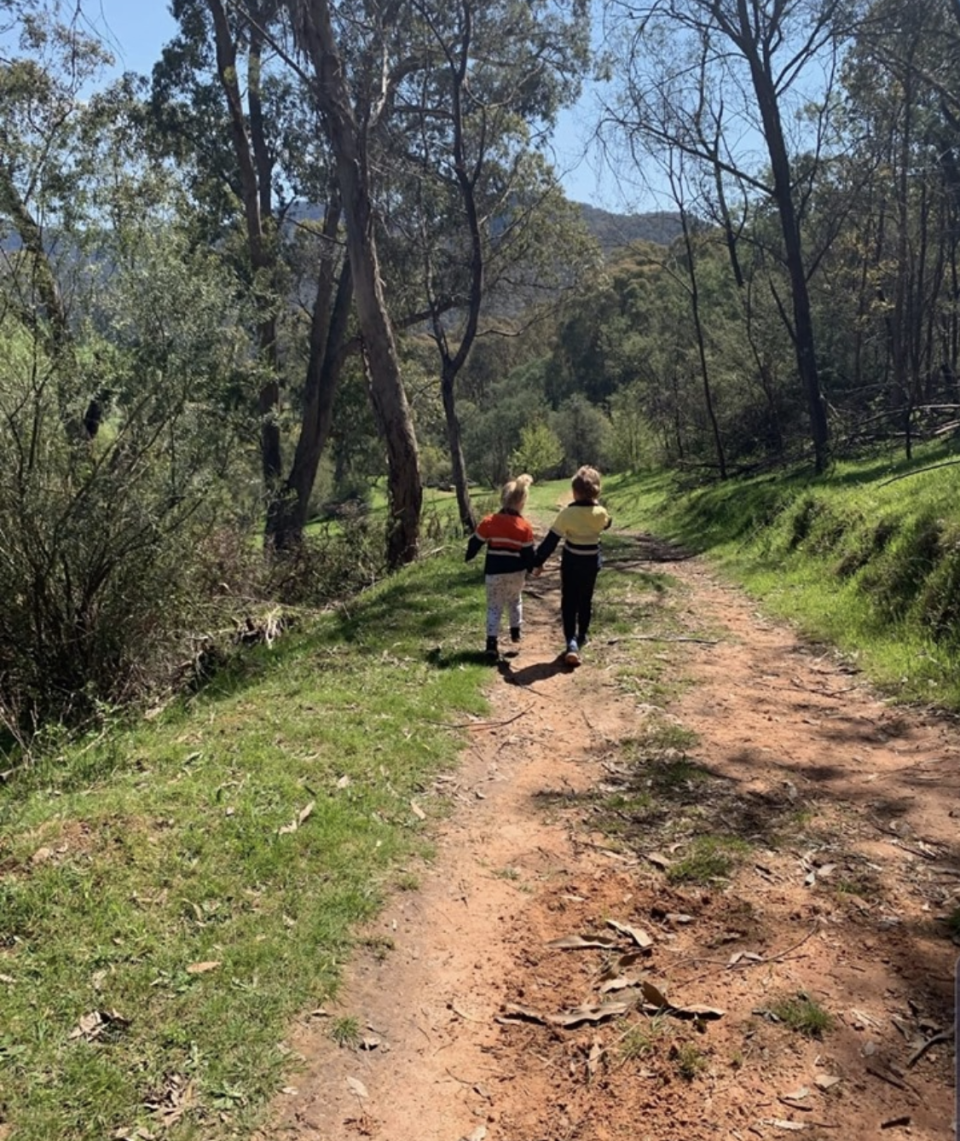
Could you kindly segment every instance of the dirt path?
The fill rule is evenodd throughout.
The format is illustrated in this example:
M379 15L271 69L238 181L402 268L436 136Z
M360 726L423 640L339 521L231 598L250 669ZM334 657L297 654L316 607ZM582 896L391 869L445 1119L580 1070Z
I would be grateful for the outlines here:
M957 951L945 921L960 905L960 731L953 723L890 709L832 658L800 646L789 631L761 619L741 594L717 581L697 559L656 567L643 541L611 566L630 633L598 629L581 670L557 662L557 575L544 575L527 597L525 641L491 688L491 716L471 726L462 767L436 788L455 805L439 832L437 857L413 891L398 893L367 934L335 1007L303 1023L291 1044L306 1061L281 1101L270 1137L330 1141L369 1136L389 1141L525 1141L812 1137L944 1139L953 1136L953 1047L937 1038L952 1025L952 971ZM357 1018L363 1047L337 1048L329 1031L334 1018ZM548 942L570 935L605 937L612 946L560 950ZM674 579L668 592L650 572L662 569ZM688 683L677 692L661 679L682 674Z

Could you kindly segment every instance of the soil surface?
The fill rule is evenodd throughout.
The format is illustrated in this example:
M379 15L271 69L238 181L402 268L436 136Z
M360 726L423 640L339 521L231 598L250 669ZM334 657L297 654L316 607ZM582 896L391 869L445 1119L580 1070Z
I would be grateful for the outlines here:
M597 627L578 670L557 660L559 585L555 565L527 591L522 649L491 669L490 715L469 724L462 764L434 790L452 808L438 826L436 861L416 871L419 887L398 892L363 937L336 1003L303 1018L289 1042L304 1064L277 1104L269 1138L332 1141L369 1137L391 1141L686 1141L759 1137L948 1139L954 1135L953 983L960 890L960 726L948 718L887 705L847 664L770 620L704 564L634 535L632 548L602 573L623 575L620 608L635 619L629 630ZM358 1029L359 1039L337 1046L332 1027ZM478 587L478 644L482 630L482 587Z

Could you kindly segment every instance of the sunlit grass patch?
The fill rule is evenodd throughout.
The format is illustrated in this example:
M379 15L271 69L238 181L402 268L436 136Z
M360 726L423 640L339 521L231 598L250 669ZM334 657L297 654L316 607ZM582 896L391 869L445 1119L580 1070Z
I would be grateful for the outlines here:
M803 992L795 995L786 995L779 997L769 1004L768 1010L775 1018L792 1030L806 1037L819 1039L833 1027L834 1021L832 1016L815 1000Z
M790 620L808 637L833 643L878 685L899 698L960 708L960 675L955 666L960 643L960 470L952 460L951 444L919 445L911 462L894 450L836 464L818 478L802 468L680 492L663 476L611 480L613 507L621 505L620 515L645 511L656 519L655 531L711 556L777 615Z
M663 1015L655 1015L649 1018L631 1025L623 1034L618 1042L616 1051L622 1061L634 1061L649 1058L655 1053L660 1042L669 1031L667 1020Z
M682 1042L672 1046L669 1053L670 1058L679 1076L686 1081L691 1082L708 1067L708 1059L704 1052L693 1042Z
M483 712L487 670L466 660L446 670L437 663L472 641L483 620L483 582L460 562L458 553L410 568L267 647L253 650L197 694L149 723L123 727L75 746L63 739L0 790L0 976L0 1053L4 1060L3 1113L19 1141L92 1140L161 1127L157 1107L191 1094L165 1134L171 1141L226 1136L251 1130L290 1066L282 1040L292 1017L335 995L342 965L355 945L355 927L372 916L390 887L415 888L409 864L428 854L427 826L410 802L428 803L434 775L457 758L460 735L441 724Z
M692 883L705 885L730 878L743 858L752 849L748 843L735 836L695 836L684 848L681 855L666 870L667 879L673 884Z

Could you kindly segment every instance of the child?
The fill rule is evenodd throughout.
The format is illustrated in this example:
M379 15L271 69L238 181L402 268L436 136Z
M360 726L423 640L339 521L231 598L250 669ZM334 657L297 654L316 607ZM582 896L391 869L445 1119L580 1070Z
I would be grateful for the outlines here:
M509 608L510 636L513 643L520 642L522 623L522 591L527 573L533 568L534 536L532 526L521 516L526 504L528 489L533 481L531 476L524 474L509 482L501 489L501 511L484 517L469 540L464 561L473 560L485 542L488 547L484 568L487 598L486 653L491 660L499 660L498 635L504 606Z
M581 663L580 650L586 643L591 619L593 591L601 563L600 534L612 524L610 514L596 502L600 493L600 473L591 466L581 466L572 479L573 502L561 510L548 533L536 549L533 566L540 568L563 538L564 544L561 559L561 611L566 649L563 657L567 664L577 666Z

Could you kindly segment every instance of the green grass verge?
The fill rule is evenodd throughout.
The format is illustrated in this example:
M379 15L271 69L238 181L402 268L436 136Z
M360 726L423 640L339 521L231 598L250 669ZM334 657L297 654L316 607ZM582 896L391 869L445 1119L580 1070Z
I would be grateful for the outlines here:
M908 463L895 453L837 464L821 478L798 472L733 481L693 491L679 491L669 476L613 477L604 488L618 526L648 530L710 555L774 614L792 621L807 637L836 645L880 687L899 699L960 709L960 672L956 668L960 647L960 467L953 463L952 445L927 445Z
M409 569L273 646L252 652L237 671L219 678L202 694L153 721L55 752L0 790L0 1134L12 1141L97 1141L142 1130L174 1140L244 1136L254 1127L291 1065L282 1040L294 1015L334 995L355 925L373 914L387 886L409 886L409 862L426 849L424 823L411 800L430 814L442 809L426 795L432 775L455 760L459 735L437 723L484 710L481 687L488 674L475 651L482 628L482 583L453 554Z

